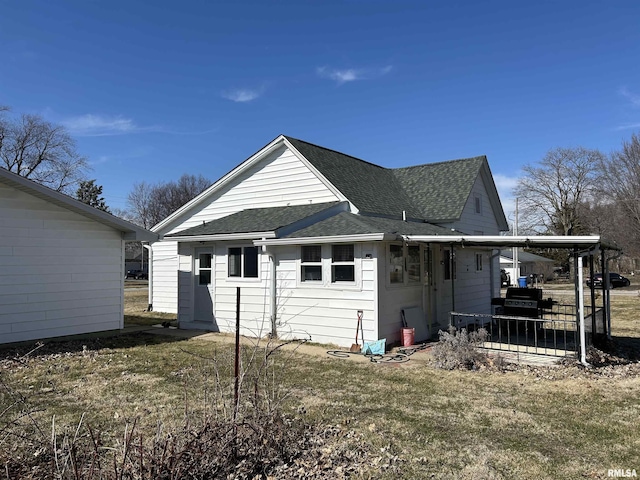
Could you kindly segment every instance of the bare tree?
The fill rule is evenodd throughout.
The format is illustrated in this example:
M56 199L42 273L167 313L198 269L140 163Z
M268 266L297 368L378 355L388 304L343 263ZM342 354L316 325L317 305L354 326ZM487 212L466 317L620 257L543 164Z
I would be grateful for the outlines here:
M175 181L153 185L143 182L135 184L132 191L128 194L127 205L130 213L129 217L145 228L150 228L161 221L210 186L211 182L201 175L196 176L185 174Z
M599 184L599 193L598 197L602 203L607 204L619 211L618 219L626 224L626 235L620 235L620 243L625 244L625 251L638 255L640 254L640 138L639 134L633 134L630 140L623 142L622 150L613 152L609 157L602 159L600 166L602 173Z
M577 148L557 148L549 151L537 166L527 164L523 169L524 174L520 179L514 193L519 199L521 210L520 221L524 228L540 233L560 235L577 235L589 233L584 205L592 201L598 168L604 158L603 153L578 146Z
M53 124L36 115L25 114L17 119L8 119L3 113L0 117L0 165L12 172L35 181L56 190L68 193L71 187L79 183L85 176L88 166L86 159L77 153L75 143L63 126ZM8 107L1 107L0 113L7 111Z

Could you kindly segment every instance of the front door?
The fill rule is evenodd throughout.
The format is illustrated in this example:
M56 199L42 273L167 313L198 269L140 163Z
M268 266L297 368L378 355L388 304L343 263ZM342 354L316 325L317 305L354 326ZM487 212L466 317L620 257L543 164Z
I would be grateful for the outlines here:
M204 248L195 248L194 257L194 320L200 322L213 323L214 315L213 308L214 304L213 300L214 296L213 255L213 250L211 246Z

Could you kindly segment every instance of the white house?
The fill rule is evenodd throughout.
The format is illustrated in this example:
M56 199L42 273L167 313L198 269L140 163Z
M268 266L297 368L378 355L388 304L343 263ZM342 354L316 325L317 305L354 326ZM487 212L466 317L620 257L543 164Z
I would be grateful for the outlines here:
M506 271L510 279L511 285L518 286L518 280L520 276L525 277L536 276L536 280L544 281L553 277L553 271L554 261L545 257L518 249L517 259L518 265L514 268L513 253L513 249L502 249L500 259L500 267Z
M0 168L0 343L5 343L123 328L124 290L124 241L135 240L149 241L157 239L156 235L105 212L96 209L58 192Z
M304 337L313 341L348 346L355 341L358 312L362 311L365 342L384 338L390 343L399 341L403 310L412 308L431 335L437 333L436 327L447 325L450 310L491 313L491 297L500 295L499 247L466 244L467 239L495 236L508 228L486 156L393 169L384 168L338 152L281 135L217 181L211 187L151 229L162 238L151 245L150 302L155 310L176 313L181 328L197 328L216 331L232 331L235 327L237 286L241 291L240 317L243 334L256 335L273 333L283 338Z

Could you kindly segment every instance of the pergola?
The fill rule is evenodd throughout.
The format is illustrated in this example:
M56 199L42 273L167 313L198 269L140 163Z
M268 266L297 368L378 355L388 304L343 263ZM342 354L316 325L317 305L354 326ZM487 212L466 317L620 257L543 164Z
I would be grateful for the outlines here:
M578 332L580 340L580 360L582 364L587 365L586 354L586 338L583 277L584 258L587 259L590 277L594 275L594 257L600 255L603 272L603 330L607 337L611 338L610 298L609 281L609 261L619 256L621 250L617 246L604 242L600 236L483 236L458 235L446 236L404 235L406 241L434 244L445 244L450 246L453 252L455 248L476 247L485 247L491 249L499 249L513 247L538 248L553 248L570 250L574 259L573 280L575 291L576 318L578 323ZM593 333L597 332L596 315L591 315ZM595 306L595 291L592 282L591 287L591 305ZM455 283L451 281L453 305L455 311ZM607 255L607 252L615 252L615 255ZM450 261L454 262L452 254Z

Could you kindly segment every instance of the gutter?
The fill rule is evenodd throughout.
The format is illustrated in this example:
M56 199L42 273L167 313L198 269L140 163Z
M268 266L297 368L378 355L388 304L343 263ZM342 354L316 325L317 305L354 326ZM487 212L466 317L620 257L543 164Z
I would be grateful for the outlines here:
M270 240L263 239L253 241L254 245L259 246L292 245L328 243L348 243L374 241L395 241L399 238L397 234L378 233L373 234L351 235L320 236L314 237L296 237L282 238Z

